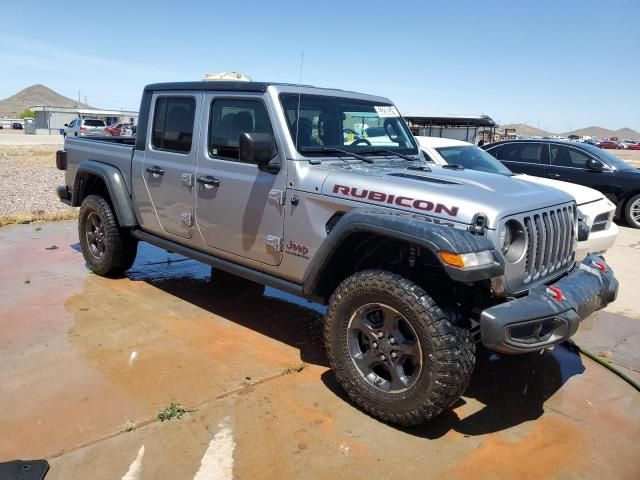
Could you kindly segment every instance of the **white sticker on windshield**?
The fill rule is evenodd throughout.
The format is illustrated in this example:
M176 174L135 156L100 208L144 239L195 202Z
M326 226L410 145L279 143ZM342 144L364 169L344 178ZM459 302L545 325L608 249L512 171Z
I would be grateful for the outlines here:
M395 106L374 106L375 109L379 117L383 118L394 117L399 117L400 115Z

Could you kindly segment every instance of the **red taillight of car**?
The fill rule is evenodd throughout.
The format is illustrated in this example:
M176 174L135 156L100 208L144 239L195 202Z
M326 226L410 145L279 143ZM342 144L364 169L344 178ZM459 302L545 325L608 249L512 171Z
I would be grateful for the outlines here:
M88 129L85 127L81 127L80 130L82 132L86 132Z

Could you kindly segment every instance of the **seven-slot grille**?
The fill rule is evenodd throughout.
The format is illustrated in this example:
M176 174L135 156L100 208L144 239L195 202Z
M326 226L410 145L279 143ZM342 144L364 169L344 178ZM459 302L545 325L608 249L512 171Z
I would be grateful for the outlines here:
M561 269L573 260L575 254L576 226L576 213L575 206L569 206L559 207L525 216L523 221L527 235L527 248L524 284L547 276Z

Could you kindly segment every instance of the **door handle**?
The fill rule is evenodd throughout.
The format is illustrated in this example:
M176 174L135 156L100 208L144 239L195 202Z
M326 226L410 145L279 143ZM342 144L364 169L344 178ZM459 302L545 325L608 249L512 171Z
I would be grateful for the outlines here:
M154 175L163 175L165 172L165 170L157 166L153 166L153 167L146 168L146 171Z
M220 180L211 176L206 175L208 176L202 176L197 178L197 182L205 186L205 188L219 187L220 183Z
M549 173L546 175L550 178L559 178L562 176L559 174L553 173Z

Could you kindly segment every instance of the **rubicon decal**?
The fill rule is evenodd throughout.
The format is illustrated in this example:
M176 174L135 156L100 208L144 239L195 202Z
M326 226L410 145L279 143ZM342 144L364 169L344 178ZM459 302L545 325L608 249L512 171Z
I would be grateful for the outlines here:
M405 196L399 196L371 190L363 189L336 184L333 188L333 193L340 194L349 197L361 199L365 199L370 201L389 204L423 211L427 211L437 213L444 213L453 217L457 216L459 209L457 206L447 206L443 204L421 199L417 199Z

